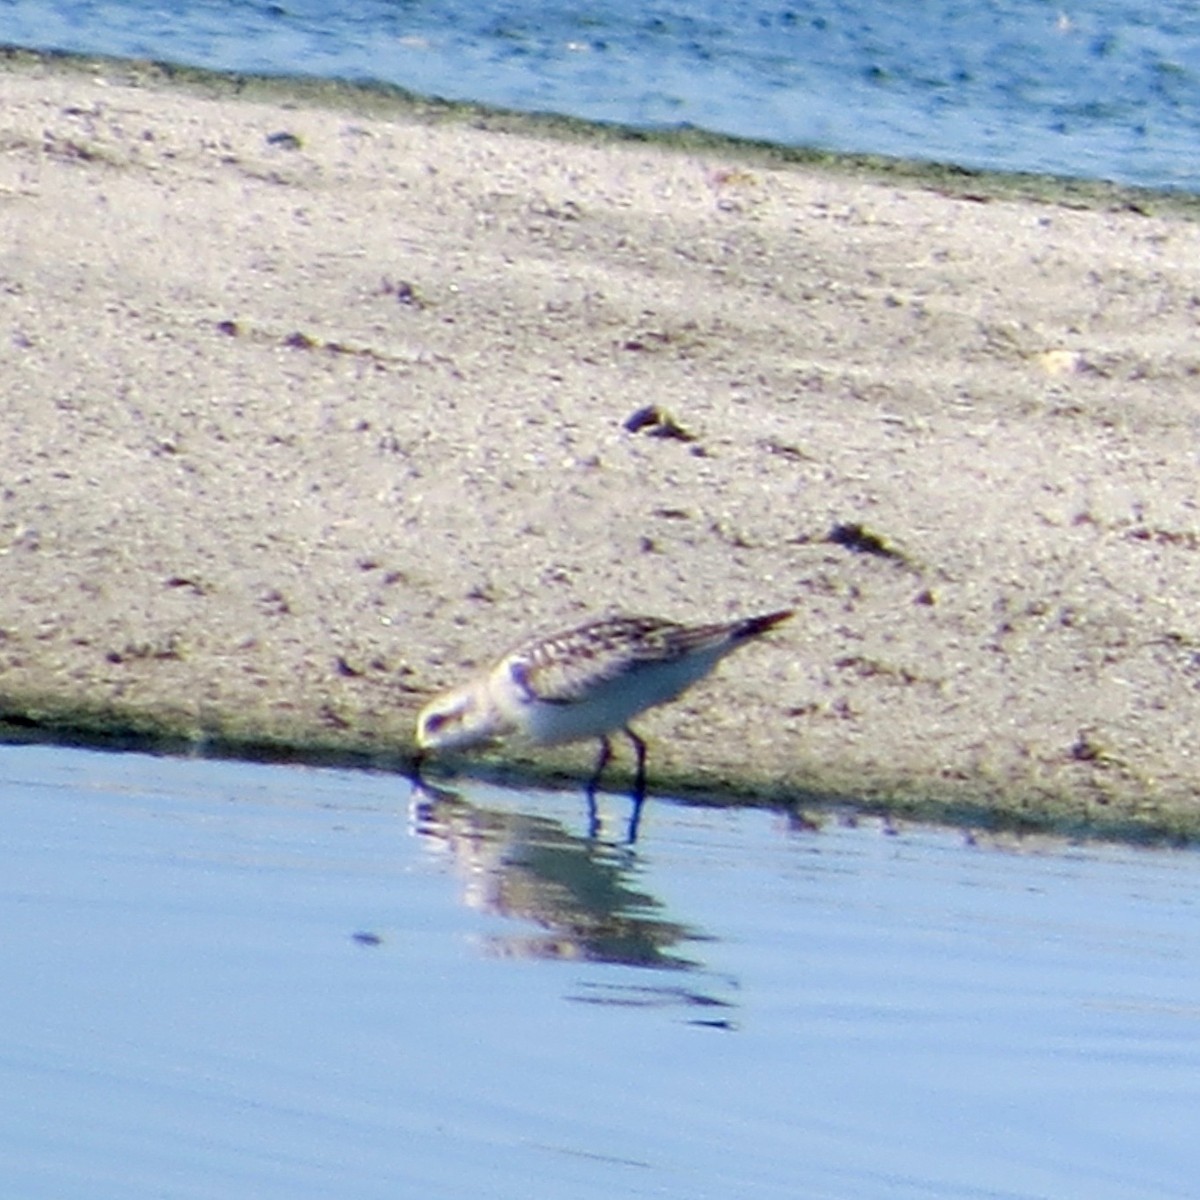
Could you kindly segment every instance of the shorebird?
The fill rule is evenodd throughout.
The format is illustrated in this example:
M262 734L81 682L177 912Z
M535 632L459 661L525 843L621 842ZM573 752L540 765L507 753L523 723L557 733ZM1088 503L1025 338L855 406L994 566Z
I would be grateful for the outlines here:
M597 620L560 633L528 640L503 655L479 675L436 697L423 708L417 721L417 773L429 750L466 748L510 736L537 746L597 738L601 746L586 793L594 815L595 792L612 754L611 734L621 731L629 738L637 758L633 796L639 806L645 794L646 743L628 725L639 713L672 700L711 671L726 656L793 615L790 609L733 621L691 626L649 617L619 616Z

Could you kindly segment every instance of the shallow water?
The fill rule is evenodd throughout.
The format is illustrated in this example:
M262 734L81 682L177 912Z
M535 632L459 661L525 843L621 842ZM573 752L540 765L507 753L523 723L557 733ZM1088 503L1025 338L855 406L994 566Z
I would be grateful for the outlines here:
M751 0L597 0L586 6L553 2L531 5L503 0L346 0L334 6L313 0L186 0L158 7L131 0L0 0L0 43L164 60L221 70L382 81L425 94L653 127L693 126L788 144L906 156L997 169L1054 173L1198 191L1194 117L1200 103L1200 12L1190 0L1091 0L1087 5L1036 0L932 0L900 5L886 0L817 0L794 6Z
M1200 1086L1200 857L1189 851L971 845L961 832L827 823L817 831L777 814L649 803L636 847L620 843L626 802L605 797L612 839L589 840L580 797L484 788L416 796L402 779L365 773L93 753L46 747L0 747L0 956L0 1154L8 1195L49 1198L510 1196L1120 1198L1192 1197L1200 1164L1193 1123Z

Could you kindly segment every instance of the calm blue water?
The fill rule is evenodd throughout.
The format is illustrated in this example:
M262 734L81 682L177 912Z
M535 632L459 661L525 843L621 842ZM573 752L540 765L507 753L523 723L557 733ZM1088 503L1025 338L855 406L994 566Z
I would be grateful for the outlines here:
M135 0L0 0L0 43L167 60L215 69L386 81L426 94L654 127L688 125L789 144L914 157L971 166L1099 178L1156 187L1200 190L1200 157L1196 153L1200 107L1200 7L1191 0L1094 0L1086 5L1042 0L814 0L810 3L764 0L594 0L590 4L497 0L283 0L192 0L156 5Z
M652 796L635 847L619 841L626 801L603 797L612 838L589 839L581 795L508 791L477 785L414 797L404 779L363 773L0 745L0 1171L5 1195L27 1200L395 1200L399 1197L705 1200L1182 1200L1195 1196L1200 1160L1194 1120L1200 1098L1200 855L1036 844L1015 851L968 845L956 831L829 823L817 831L765 811L689 809Z

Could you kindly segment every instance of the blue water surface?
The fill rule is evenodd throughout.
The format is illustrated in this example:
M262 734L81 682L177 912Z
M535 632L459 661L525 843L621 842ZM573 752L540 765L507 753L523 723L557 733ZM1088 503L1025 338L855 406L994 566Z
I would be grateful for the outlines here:
M155 6L129 0L0 0L0 43L165 60L223 70L384 81L424 94L659 128L686 125L792 145L903 156L977 167L1067 175L1186 190L1200 189L1200 158L1195 154L1200 106L1200 7L1185 0L1146 5L1130 0L1096 0L1088 5L1027 0L933 0L899 4L884 0L813 0L804 4L755 0L601 0L585 5L557 0L536 4L497 0L347 0L336 6L313 0L194 0Z
M1200 859L1195 852L1035 844L974 845L959 831L795 820L782 813L685 807L652 796L636 846L623 843L624 798L603 797L607 832L591 838L581 795L475 786L415 793L402 778L367 773L95 753L34 746L0 748L0 1171L6 1194L26 1200L393 1200L397 1197L707 1200L905 1200L1181 1200L1194 1196L1200 1161L1194 1116L1200 1105Z

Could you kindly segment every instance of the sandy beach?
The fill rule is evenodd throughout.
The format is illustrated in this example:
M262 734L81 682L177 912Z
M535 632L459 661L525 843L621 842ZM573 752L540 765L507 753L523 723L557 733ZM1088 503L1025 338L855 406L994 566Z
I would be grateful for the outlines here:
M0 485L0 704L10 734L153 740L277 753L360 755L385 768L405 763L419 705L523 636L618 610L705 621L795 605L799 617L732 660L680 702L646 717L652 789L790 805L860 801L901 814L1124 836L1194 837L1200 830L1195 732L1200 714L1200 525L1196 489L1200 229L1167 201L1023 196L1003 182L783 161L734 145L677 146L334 89L295 89L19 56L0 64L0 262L5 430ZM535 780L586 772L591 746L550 753L509 749L448 764Z

